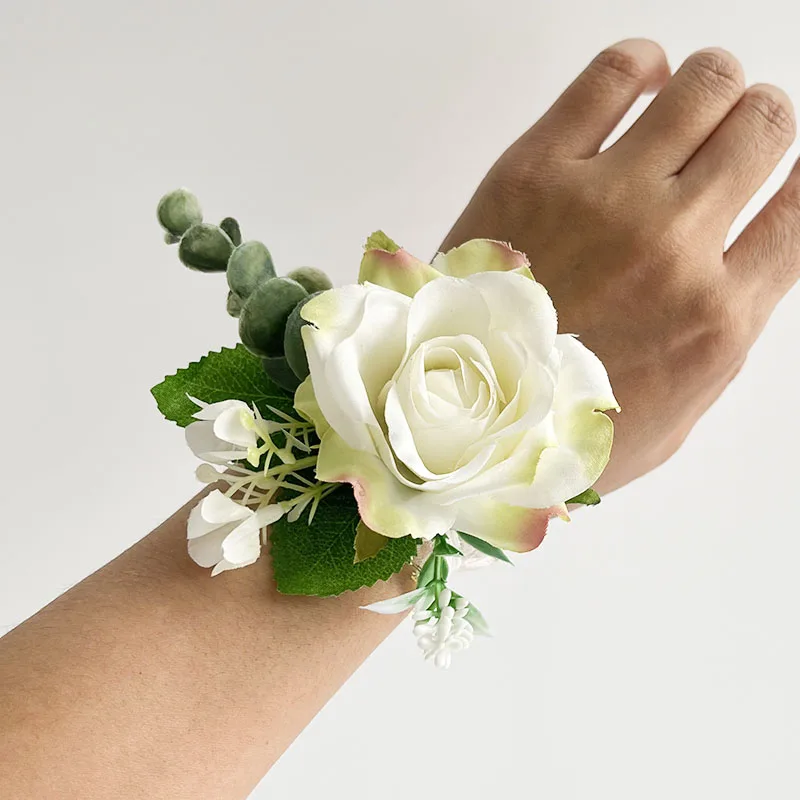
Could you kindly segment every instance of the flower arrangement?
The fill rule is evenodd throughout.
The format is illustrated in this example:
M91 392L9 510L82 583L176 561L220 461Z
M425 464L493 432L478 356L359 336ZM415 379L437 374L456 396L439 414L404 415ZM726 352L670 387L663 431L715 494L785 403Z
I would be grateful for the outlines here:
M258 241L243 241L238 223L230 216L217 225L205 223L197 198L185 188L167 194L158 205L158 218L181 261L192 270L227 274L227 312L238 319L240 345L210 353L165 379L151 390L164 416L185 428L186 442L201 462L196 477L216 487L192 509L187 528L189 554L196 563L217 573L253 564L268 543L278 591L289 594L329 596L373 584L412 564L417 574L415 591L365 607L381 614L413 610L414 631L423 654L441 668L488 627L478 609L449 586L450 565L508 561L507 552L527 552L540 545L553 518L569 519L567 505L600 502L592 487L609 461L614 424L604 412L619 409L602 362L572 335L557 332L557 313L545 288L534 280L527 257L501 241L473 240L423 263L378 231L366 240L357 283L335 288L323 271L305 266L278 277L267 246Z

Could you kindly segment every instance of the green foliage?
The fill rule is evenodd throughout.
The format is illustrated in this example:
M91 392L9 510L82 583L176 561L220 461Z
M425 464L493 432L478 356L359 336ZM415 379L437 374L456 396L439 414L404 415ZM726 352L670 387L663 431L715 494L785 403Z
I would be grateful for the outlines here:
M366 241L364 248L365 250L376 249L384 250L393 253L402 248L390 238L382 231L378 230L371 234Z
M569 504L596 505L601 502L601 496L593 489L590 488L566 501Z
M220 222L219 226L228 236L231 240L234 246L239 246L242 242L241 230L238 221L232 217L226 217Z
M301 381L307 377L310 372L301 331L302 327L308 323L301 317L301 310L308 301L317 296L319 291L301 300L295 307L287 319L284 335L284 350L285 356L291 368Z
M247 299L260 284L276 276L271 254L265 245L259 241L251 240L237 246L229 258L226 275L230 289L243 299Z
M272 564L277 587L281 593L295 595L330 596L372 585L379 580L385 580L411 562L417 551L417 542L410 537L389 540L386 546L369 559L355 563L354 541L360 519L356 502L348 485L323 498L309 527L307 514L291 524L284 517L273 525L270 534Z
M417 580L417 587L419 588L429 585L435 578L435 569L437 558L436 556L430 555L423 565L419 573Z
M373 531L360 520L357 526L354 544L355 556L354 561L357 563L372 558L389 543L390 539Z
M171 236L167 243L172 243L194 225L202 222L203 217L201 208L197 197L187 189L181 188L170 192L163 196L159 202L157 209L157 216L160 224Z
M181 260L185 265L193 269L204 272L220 272L226 270L228 260L234 248L231 240L221 228L208 223L198 223L188 229L180 241L178 253Z
M476 635L487 636L491 636L491 632L487 622L479 610L474 605L470 604L466 616L466 620L471 624Z
M439 535L434 538L433 555L436 556L450 556L463 555L457 548L450 544L444 536Z
M230 399L239 399L249 404L254 403L265 418L276 418L267 406L272 406L287 414L294 415L293 400L270 379L263 370L259 359L251 354L241 344L232 349L223 347L219 352L213 351L163 380L151 390L160 411L168 419L183 427L195 421L192 415L199 409L186 395L192 396L209 403Z
M314 267L302 267L289 272L286 277L296 281L302 285L310 295L312 294L331 289L333 285L330 279L324 271Z
M275 357L266 357L261 359L263 368L266 373L276 384L289 393L293 394L299 386L301 382L291 368L286 358L282 356Z
M510 564L513 564L503 550L477 537L459 531L459 536L467 543L483 554L487 555Z
M307 296L306 290L298 283L288 278L276 277L259 284L245 302L239 317L239 333L241 341L254 354L263 357L284 356L284 335L287 319L297 304Z
M227 313L234 318L238 318L241 312L241 309L243 305L243 301L235 292L229 291L228 293L226 307Z

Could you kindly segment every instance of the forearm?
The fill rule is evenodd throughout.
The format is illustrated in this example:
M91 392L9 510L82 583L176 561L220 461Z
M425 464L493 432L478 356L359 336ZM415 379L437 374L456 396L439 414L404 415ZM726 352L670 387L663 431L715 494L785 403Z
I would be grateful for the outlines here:
M191 502L146 538L0 640L0 783L8 797L155 798L245 796L310 720L400 619L362 612L358 607L371 599L409 590L409 576L395 575L392 584L324 600L281 596L275 591L266 557L252 567L211 578L186 556L185 523Z

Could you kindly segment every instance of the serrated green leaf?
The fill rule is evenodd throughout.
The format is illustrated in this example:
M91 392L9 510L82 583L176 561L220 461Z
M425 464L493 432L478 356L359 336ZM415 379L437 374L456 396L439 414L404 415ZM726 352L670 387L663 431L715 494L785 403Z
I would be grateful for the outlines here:
M513 564L509 558L502 549L498 548L479 538L459 531L458 535L468 544L480 552L484 554L505 562L511 564Z
M590 488L566 501L567 504L574 503L572 504L595 505L601 503L601 496L593 489Z
M378 230L371 234L368 238L364 246L364 250L378 249L387 251L393 253L402 248L382 231Z
M170 376L151 389L160 411L168 419L183 427L195 421L192 415L199 409L186 395L192 396L209 403L230 399L239 399L249 404L254 403L265 418L276 418L267 406L272 406L295 417L292 397L278 387L263 370L260 360L240 344L232 349L223 347L219 352L213 351Z
M354 540L359 520L358 509L350 487L344 486L323 499L310 526L306 516L291 524L284 517L273 525L270 534L271 557L276 585L281 593L295 595L330 596L372 585L379 580L385 580L411 562L417 551L417 542L409 536L399 539L390 539L385 546L371 558L354 564Z

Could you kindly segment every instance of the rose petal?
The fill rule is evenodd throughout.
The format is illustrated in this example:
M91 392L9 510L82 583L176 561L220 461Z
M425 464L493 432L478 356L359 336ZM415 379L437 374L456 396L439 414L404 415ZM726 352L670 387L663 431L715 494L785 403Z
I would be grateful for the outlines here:
M465 335L472 336L479 342L485 341L489 333L491 321L490 311L480 291L466 281L443 277L426 285L418 291L411 302L408 314L406 337L406 355L410 355L424 342L440 337L460 337Z
M493 271L506 272L519 269L527 271L530 276L530 262L525 254L515 250L507 243L486 239L474 239L444 253L440 253L433 259L432 266L443 274L463 278L477 273Z
M555 517L568 518L564 504L545 509L536 509L516 507L499 502L488 496L480 496L459 503L456 525L457 530L476 536L497 547L515 552L526 552L536 548L543 540L547 532L549 521Z
M328 423L354 448L368 451L373 449L365 426L378 426L373 407L382 383L386 382L402 356L406 315L410 302L405 296L374 286L347 286L339 289L330 290L309 301L302 309L302 316L312 324L303 327L302 334L307 353L314 395L321 411ZM374 391L373 397L367 392L367 386Z
M546 507L573 497L593 485L602 473L609 460L613 438L614 423L603 411L618 409L605 369L599 359L576 339L568 335L558 335L556 345L563 357L553 407L553 416L558 446L544 451L537 465L533 481L530 488L505 498L532 507Z
M376 249L367 250L363 256L358 279L359 283L370 283L413 297L420 288L429 282L440 277L440 273L430 265L417 259L402 248L393 253Z
M539 360L547 361L554 346L557 330L557 314L551 299L542 285L521 275L492 272L484 272L467 277L468 282L479 290L490 311L492 328L499 330L538 356Z
M361 519L375 532L391 538L400 538L407 535L429 539L441 532L451 529L456 513L451 509L440 507L433 496L405 486L378 456L351 448L332 428L325 435L321 444L317 466L318 480L334 482L349 482L353 487Z

